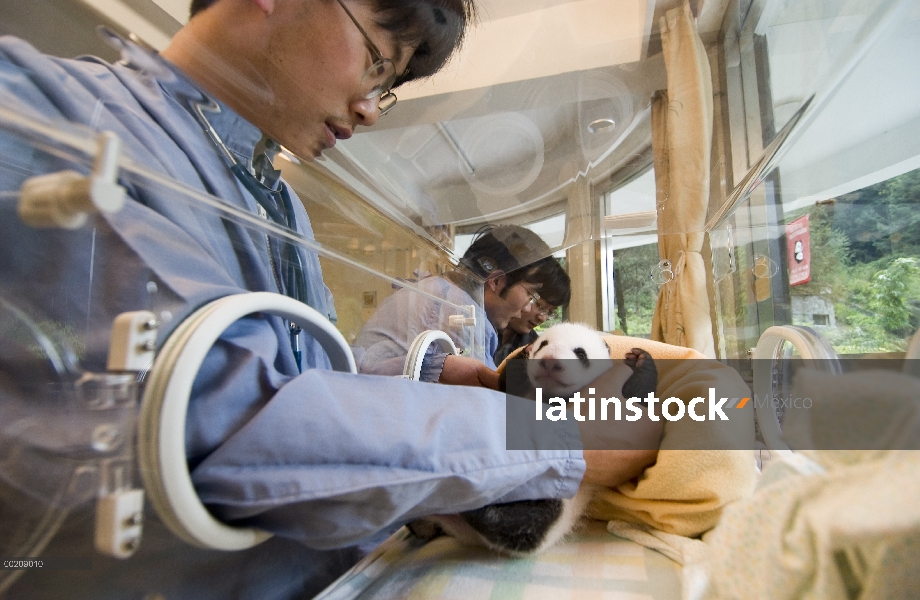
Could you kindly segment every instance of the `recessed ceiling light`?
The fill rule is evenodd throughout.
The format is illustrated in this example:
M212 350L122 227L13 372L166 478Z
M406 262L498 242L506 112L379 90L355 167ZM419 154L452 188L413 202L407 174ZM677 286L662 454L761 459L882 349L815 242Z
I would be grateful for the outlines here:
M593 121L587 126L590 133L599 133L611 130L615 127L616 123L612 118L601 118Z

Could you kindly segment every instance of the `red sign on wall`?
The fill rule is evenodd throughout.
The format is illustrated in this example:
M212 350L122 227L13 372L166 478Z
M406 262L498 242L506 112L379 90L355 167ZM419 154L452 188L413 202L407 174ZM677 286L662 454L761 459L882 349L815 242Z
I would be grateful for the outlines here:
M791 286L804 284L810 282L810 240L809 215L806 214L786 225L786 234L789 271L789 282Z

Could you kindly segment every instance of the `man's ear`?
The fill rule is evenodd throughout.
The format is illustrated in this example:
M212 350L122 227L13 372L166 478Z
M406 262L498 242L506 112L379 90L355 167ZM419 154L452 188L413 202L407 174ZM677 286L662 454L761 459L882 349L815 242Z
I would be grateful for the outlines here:
M494 294L500 294L507 284L507 277L504 271L500 270L497 270L490 274L485 284Z
M267 16L271 15L273 13L275 6L275 0L252 0L259 9Z

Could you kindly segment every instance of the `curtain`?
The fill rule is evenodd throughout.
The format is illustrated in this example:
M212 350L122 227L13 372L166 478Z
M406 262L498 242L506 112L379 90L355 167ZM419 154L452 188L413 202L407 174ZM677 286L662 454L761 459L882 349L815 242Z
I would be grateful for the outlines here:
M668 82L667 91L658 92L652 104L652 128L658 214L659 256L671 264L660 263L657 275L662 283L653 319L651 339L691 348L715 359L705 265L701 253L708 202L713 109L712 87L709 63L687 0L682 6L669 10L661 20L660 28Z

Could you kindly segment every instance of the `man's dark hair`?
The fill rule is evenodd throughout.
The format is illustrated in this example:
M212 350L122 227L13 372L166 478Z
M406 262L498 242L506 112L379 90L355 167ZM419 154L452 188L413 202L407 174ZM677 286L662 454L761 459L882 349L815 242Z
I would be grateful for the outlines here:
M568 275L560 263L553 257L547 257L526 270L525 281L542 284L537 290L542 300L548 304L557 307L568 304L571 297L571 282Z
M505 225L488 228L481 232L464 254L461 263L483 279L487 279L500 270L506 277L505 291L521 281L534 281L529 275L534 269L525 267L533 265L549 256L551 251L547 244L535 233L523 227L515 225Z
M397 44L416 46L416 50L409 62L407 71L398 78L394 87L411 80L430 76L442 68L461 43L467 28L474 18L474 0L367 0L375 7L377 25L392 34ZM189 14L193 17L219 0L192 0Z
M217 0L192 0L190 7L190 17L194 17L198 13L212 5Z

